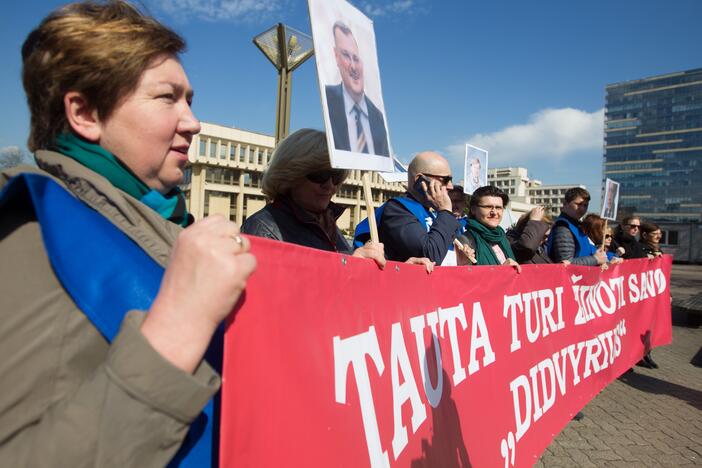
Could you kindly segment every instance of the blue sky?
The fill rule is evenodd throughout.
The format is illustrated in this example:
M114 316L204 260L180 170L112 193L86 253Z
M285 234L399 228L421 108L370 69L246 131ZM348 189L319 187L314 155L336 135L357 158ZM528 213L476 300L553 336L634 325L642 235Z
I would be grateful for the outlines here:
M598 201L601 172L604 87L610 83L701 67L702 0L561 0L503 1L360 0L352 2L374 20L385 105L393 147L401 160L408 161L417 150L434 149L448 156L458 180L462 171L464 142L489 149L491 166L527 166L531 176L548 183L585 183ZM276 77L274 68L252 43L252 37L280 21L308 33L310 29L306 0L141 0L148 11L183 35L190 46L182 61L196 92L194 111L201 120L270 134L274 133ZM20 80L20 46L29 31L46 13L65 2L53 0L6 1L0 23L0 50L4 65L0 78L0 147L25 146L29 121ZM320 101L314 64L311 59L294 72L291 128L323 127Z

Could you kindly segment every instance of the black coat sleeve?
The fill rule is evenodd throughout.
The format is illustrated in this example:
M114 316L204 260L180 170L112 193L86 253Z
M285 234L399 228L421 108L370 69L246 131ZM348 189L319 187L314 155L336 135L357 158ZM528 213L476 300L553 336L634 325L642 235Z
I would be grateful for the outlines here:
M406 209L398 202L390 199L385 206L379 226L379 234L380 240L384 245L386 255L389 260L404 261L411 257L426 257L438 264L442 262L452 243L459 226L458 220L448 211L439 212L429 231Z

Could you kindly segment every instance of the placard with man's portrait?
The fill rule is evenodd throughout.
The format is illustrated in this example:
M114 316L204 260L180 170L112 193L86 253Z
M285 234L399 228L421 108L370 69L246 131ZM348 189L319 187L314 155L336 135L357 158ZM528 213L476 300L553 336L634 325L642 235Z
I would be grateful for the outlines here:
M393 168L385 109L382 95L373 22L360 11L344 0L309 0L309 6L322 106L332 168L341 168L392 172Z
M487 185L488 157L488 151L466 143L464 170L464 193L471 194L478 188Z
M619 183L611 179L607 178L605 182L605 191L603 199L601 215L602 218L610 220L616 220L617 211L618 209L619 187Z

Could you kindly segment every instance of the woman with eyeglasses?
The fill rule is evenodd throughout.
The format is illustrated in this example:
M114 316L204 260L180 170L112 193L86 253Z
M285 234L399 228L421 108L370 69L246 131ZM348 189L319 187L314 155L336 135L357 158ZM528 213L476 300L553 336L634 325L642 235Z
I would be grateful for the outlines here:
M335 223L345 208L330 201L349 174L348 170L334 169L330 166L326 136L323 132L311 129L301 129L288 136L277 147L262 180L262 191L272 202L246 220L242 226L242 232L258 236L327 251L337 252L372 259L382 268L385 264L383 244L369 242L354 251L348 243Z
M493 186L483 186L474 191L471 197L469 208L469 218L465 235L458 236L460 243L469 245L475 252L476 265L512 265L519 271L521 271L504 230L500 225L504 211L509 202L509 197L505 192Z
M660 248L660 241L662 237L662 233L658 225L654 223L642 223L640 228L641 234L640 244L643 251L649 258L654 258L663 254Z
M663 254L660 248L660 241L662 237L662 233L659 226L654 223L641 223L640 230L640 242L639 242L641 249L646 256L651 259L655 258ZM652 359L650 350L638 364L639 366L656 369L660 366Z

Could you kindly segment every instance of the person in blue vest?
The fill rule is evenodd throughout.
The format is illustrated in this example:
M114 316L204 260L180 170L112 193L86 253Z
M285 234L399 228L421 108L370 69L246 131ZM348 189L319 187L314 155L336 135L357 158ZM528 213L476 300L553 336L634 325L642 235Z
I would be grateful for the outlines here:
M349 175L349 170L331 168L329 157L326 133L313 129L299 129L280 142L274 153L270 164L263 175L262 190L270 201L265 207L247 218L242 226L242 232L256 236L322 250L371 259L382 269L386 263L382 243L367 242L358 246L351 247L336 223L345 210L344 206L334 203L332 199ZM407 263L424 265L429 273L434 267L427 259L411 258Z
M390 260L405 261L412 257L424 257L438 265L442 263L451 249L460 224L452 212L452 202L447 192L453 188L451 171L448 161L438 153L427 151L418 154L410 163L408 169L408 189L405 195L391 199L376 210L376 216L380 241L384 244L386 257ZM362 245L369 237L367 219L357 226L354 241L355 245Z
M554 263L568 262L576 265L597 266L607 263L607 257L603 250L597 247L589 238L582 228L581 219L589 209L590 193L582 187L572 187L565 192L561 213L555 221L547 242L547 250Z
M468 221L467 210L467 202L466 195L464 192L464 188L460 185L454 185L452 189L448 191L452 204L452 212L460 224L459 233L464 233L466 229Z
M582 219L581 226L583 230L588 236L595 246L603 246L608 262L600 266L603 270L608 268L608 265L615 265L623 262L623 259L617 256L615 252L608 251L608 240L611 244L611 234L607 241L606 237L605 226L605 219L595 213L589 213Z
M191 140L201 127L191 110L193 92L178 57L186 45L180 36L123 0L69 4L52 12L31 32L22 46L22 77L31 116L29 146L39 166L18 168L0 174L0 421L0 459L3 466L118 466L129 467L210 466L217 460L212 413L205 414L220 385L220 375L203 358L217 333L220 323L234 308L256 263L236 225L220 215L193 223L178 185L182 182Z

